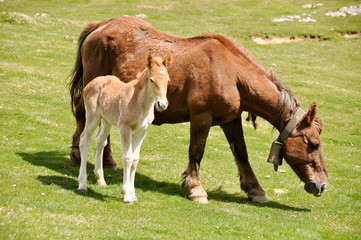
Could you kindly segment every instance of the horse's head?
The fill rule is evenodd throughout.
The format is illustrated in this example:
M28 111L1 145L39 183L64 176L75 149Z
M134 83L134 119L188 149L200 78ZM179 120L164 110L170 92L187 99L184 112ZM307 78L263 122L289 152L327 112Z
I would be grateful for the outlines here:
M171 63L171 55L169 54L164 60L159 57L152 57L151 53L149 53L147 59L147 65L149 73L148 78L149 79L148 83L150 87L151 93L155 100L155 104L156 110L160 112L166 110L168 106L168 101L166 96L167 94L167 89L168 83L170 79L167 69Z
M325 189L328 179L328 175L321 143L320 136L322 129L322 124L321 119L316 116L316 103L312 103L304 117L286 140L283 147L283 155L286 161L292 168L297 175L305 184L304 189L309 193L311 193L315 196L319 197Z

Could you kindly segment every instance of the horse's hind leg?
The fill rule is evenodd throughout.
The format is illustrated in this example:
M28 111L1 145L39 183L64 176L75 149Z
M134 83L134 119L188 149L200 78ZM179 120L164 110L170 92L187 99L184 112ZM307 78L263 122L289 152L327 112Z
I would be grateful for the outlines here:
M80 154L79 145L80 136L83 131L85 124L85 110L82 98L82 95L78 95L74 97L75 109L75 116L76 118L77 126L76 130L73 135L72 145L72 149L70 153L70 157L73 163L75 164L79 164L81 160ZM104 168L107 168L115 170L117 169L117 164L114 160L111 153L110 140L110 136L108 136L107 143L103 151L103 164Z
M251 201L256 202L262 203L268 201L265 195L265 191L261 188L255 175L249 163L247 151L243 133L241 117L232 122L225 124L221 126L224 132L229 143L237 164L241 182L241 189L247 193L248 197Z
M208 113L204 113L191 116L191 133L189 151L189 164L187 169L184 175L184 179L182 185L182 187L186 192L187 197L191 200L198 203L208 203L207 197L208 197L207 193L203 188L200 181L199 175L199 171L200 165L203 155L206 142L211 125L212 120L212 116Z
M103 152L104 148L107 144L107 135L108 137L111 129L111 125L103 119L102 120L99 129L96 135L96 148L95 167L94 172L97 179L97 183L102 186L106 186L106 183L104 179L103 166Z
M76 96L74 96L75 112L75 116L77 124L77 126L76 130L73 135L72 145L71 147L72 149L70 153L70 158L74 164L80 164L81 159L80 154L79 146L80 136L83 131L85 124L85 110L83 102L82 95L80 94Z
M87 191L87 182L86 184L87 178L86 168L87 162L87 157L92 138L92 135L95 129L99 123L99 120L95 119L89 118L89 120L86 124L84 129L80 137L80 141L79 146L81 157L81 162L80 166L78 179L79 185L78 190L83 191Z

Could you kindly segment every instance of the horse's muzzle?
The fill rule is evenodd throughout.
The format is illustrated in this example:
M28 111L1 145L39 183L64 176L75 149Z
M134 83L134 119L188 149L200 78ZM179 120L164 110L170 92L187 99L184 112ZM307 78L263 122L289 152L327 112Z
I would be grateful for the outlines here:
M317 197L320 197L325 189L327 185L326 183L322 182L317 182L312 180L308 180L305 185L304 187L305 191L312 194Z
M168 102L167 100L161 101L162 100L157 100L155 106L157 111L160 112L161 112L167 109L168 107Z

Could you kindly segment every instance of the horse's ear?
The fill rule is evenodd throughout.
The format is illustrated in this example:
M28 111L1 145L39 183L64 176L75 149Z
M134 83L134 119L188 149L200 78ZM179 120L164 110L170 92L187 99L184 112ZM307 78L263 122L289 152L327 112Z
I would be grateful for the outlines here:
M152 60L153 57L152 56L151 52L149 52L147 58L147 64L148 68L151 68Z
M306 122L310 125L311 125L317 114L316 107L316 102L313 102L310 106L307 113L306 114L304 120L306 120Z
M169 53L163 61L163 65L167 68L171 65L171 60L172 62L171 58L171 54Z

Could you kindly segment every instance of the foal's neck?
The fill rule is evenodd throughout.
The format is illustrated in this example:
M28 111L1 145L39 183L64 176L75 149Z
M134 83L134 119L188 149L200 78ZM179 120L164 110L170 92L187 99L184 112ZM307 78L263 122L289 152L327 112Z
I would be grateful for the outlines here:
M154 102L154 100L150 93L149 88L148 82L149 80L149 69L147 68L145 68L141 73L139 78L136 79L136 83L134 84L135 94L135 95L137 99L136 101L143 107L141 108L146 108L151 107L151 106Z

